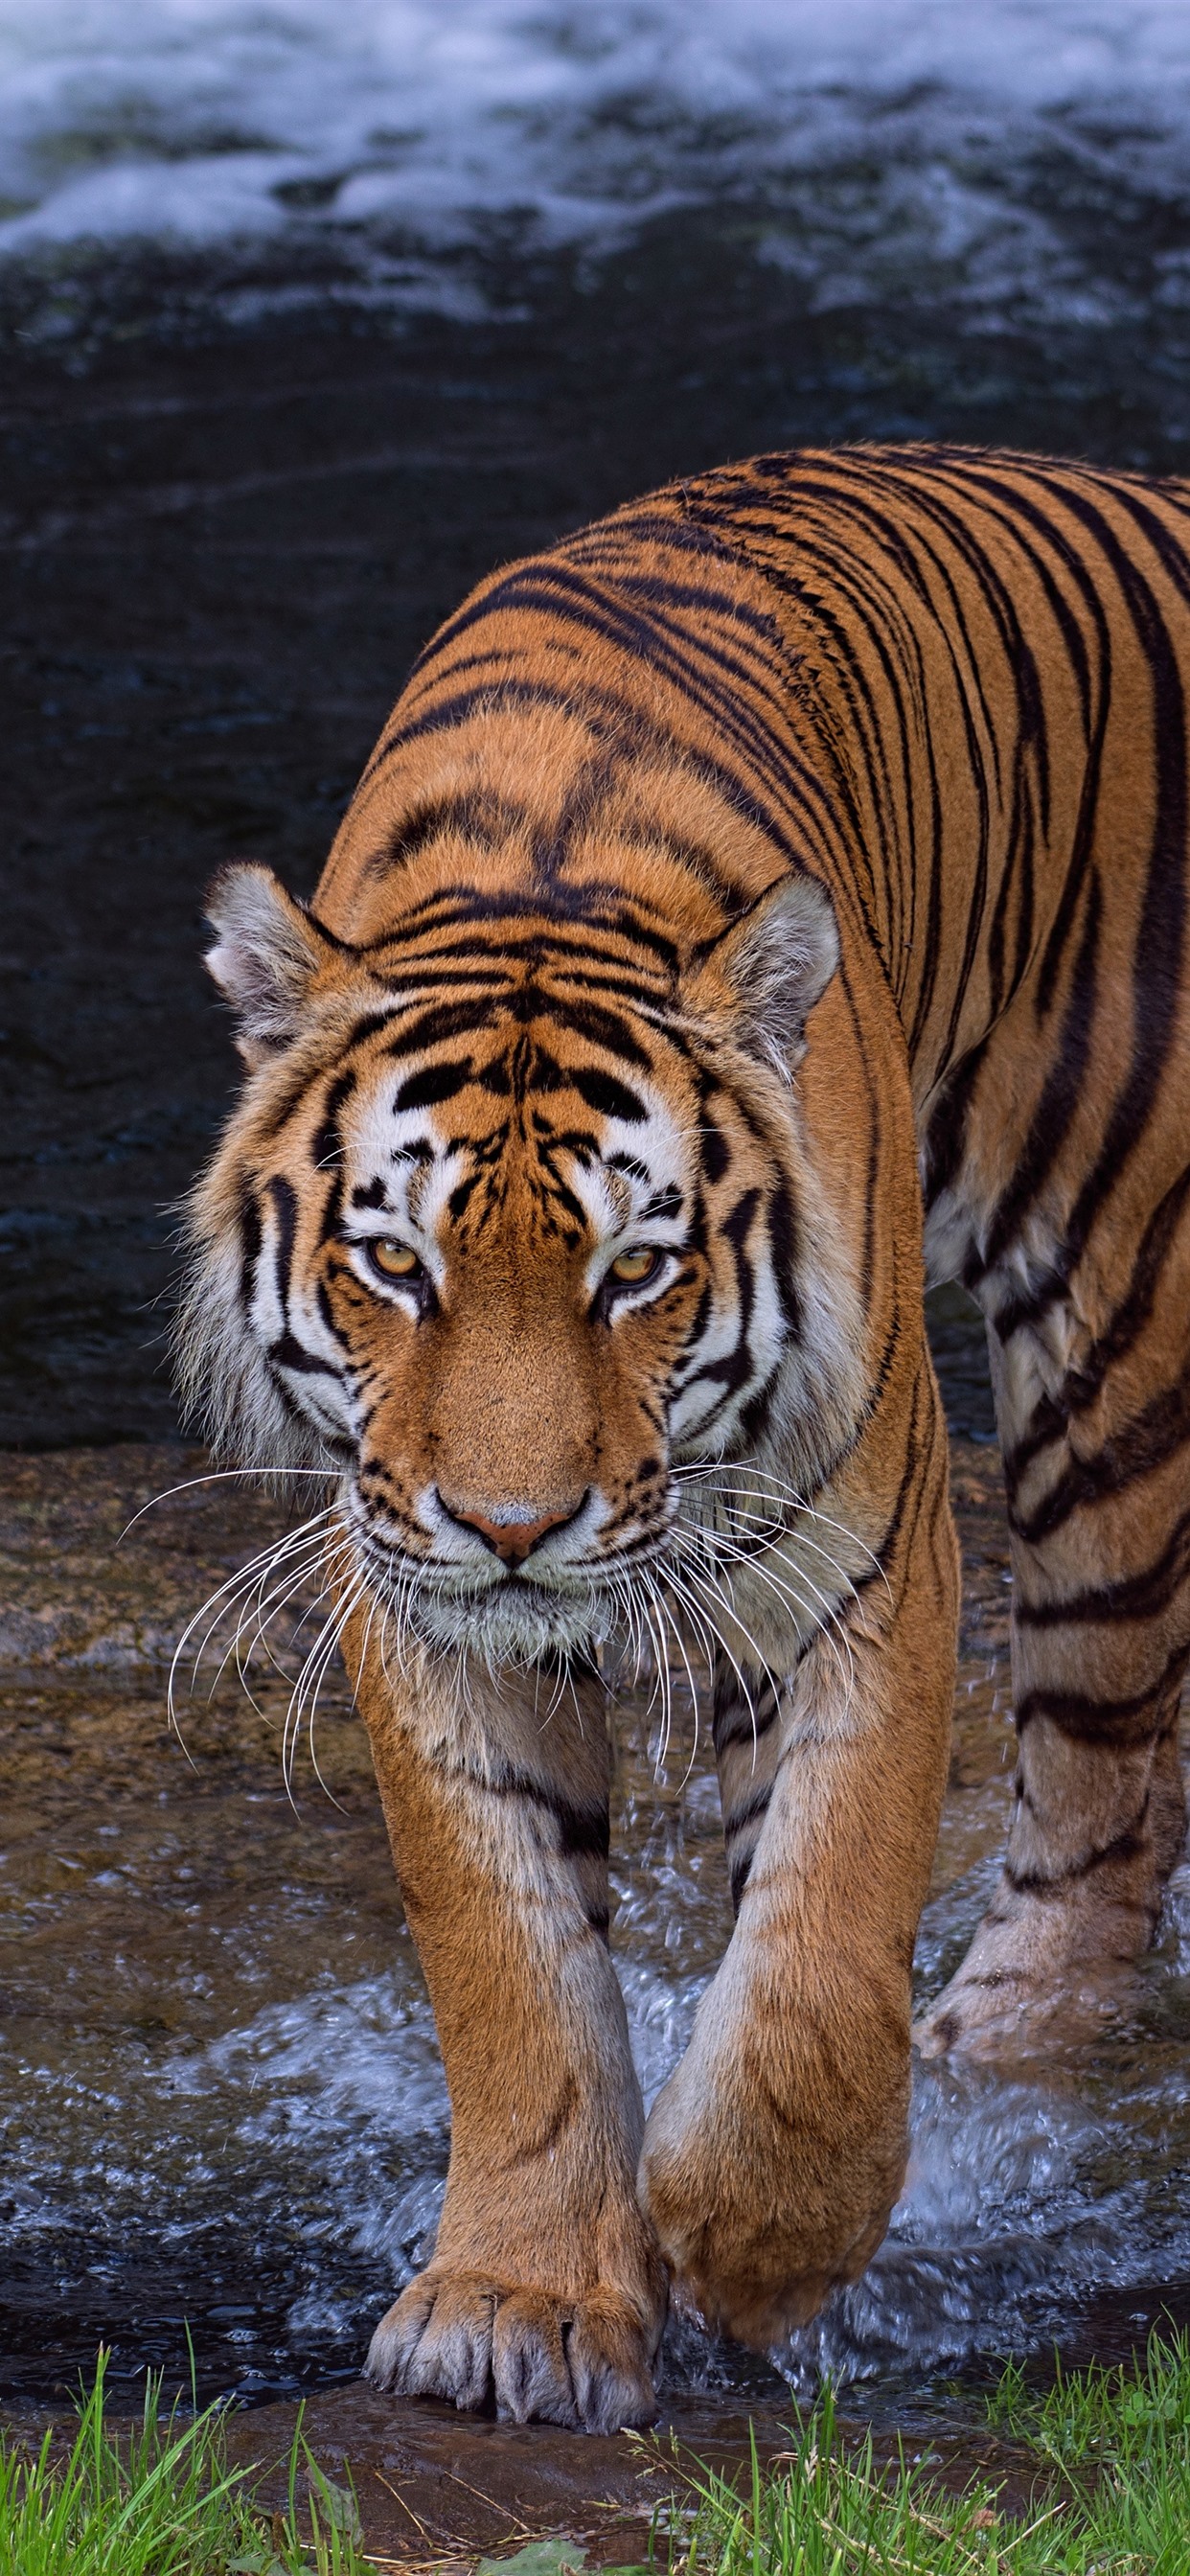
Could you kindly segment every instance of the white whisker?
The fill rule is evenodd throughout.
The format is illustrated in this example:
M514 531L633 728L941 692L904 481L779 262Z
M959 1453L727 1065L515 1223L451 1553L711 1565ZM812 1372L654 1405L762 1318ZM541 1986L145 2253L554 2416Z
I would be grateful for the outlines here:
M819 1542L809 1537L797 1523L773 1516L773 1512L724 1499L723 1508L727 1521L736 1534L753 1539L758 1553L766 1546L776 1547L782 1537L792 1538L798 1547L806 1549L822 1559L853 1598L859 1597L855 1581L834 1555ZM755 1531L739 1533L735 1527L740 1520L756 1524Z
M343 1630L357 1602L367 1590L365 1577L358 1575L328 1619L303 1664L286 1714L282 1744L282 1769L287 1798L297 1812L292 1790L293 1773L302 1720L308 1702L312 1717L322 1683Z
M296 1598L311 1578L328 1564L329 1533L322 1533L301 1554L290 1552L280 1583L266 1594L263 1587L269 1573L276 1570L276 1561L262 1573L240 1605L234 1636L218 1667L211 1695L232 1652L243 1680L257 1648L261 1643L278 1673L283 1671L267 1640L267 1630L288 1602ZM253 1624L244 1665L240 1666L240 1648L249 1618ZM325 1592L325 1582L298 1622L295 1635Z
M189 1687L193 1688L209 1640L222 1619L229 1614L240 1592L249 1598L258 1577L263 1581L286 1557L310 1544L316 1553L323 1543L321 1531L316 1543L313 1535L331 1517L336 1506L331 1505L256 1555L218 1586L187 1622L173 1651L167 1685L167 1705L171 1722L178 1733L175 1694L177 1672L193 1634L203 1620L210 1618L194 1661Z
M117 1541L118 1545L146 1514L161 1503L178 1495L215 1482L248 1478L272 1479L277 1476L314 1476L325 1484L334 1481L333 1471L323 1468L272 1466L251 1466L212 1471L187 1479L150 1497L124 1526Z
M685 1547L682 1552L685 1581L695 1585L700 1592L710 1592L730 1619L754 1657L759 1671L767 1680L778 1702L781 1696L781 1687L758 1643L744 1622L734 1602L703 1561ZM755 1708L748 1680L719 1625L715 1622L717 1638L735 1673L751 1717L753 1732L753 1758L755 1762L758 1741ZM671 1569L667 1579L674 1579Z
M745 1478L771 1486L799 1513L810 1517L820 1526L833 1531L850 1542L867 1560L891 1596L891 1589L886 1572L878 1556L849 1525L826 1513L786 1480L749 1459L726 1468L712 1471L720 1475Z
M659 1776L663 1768L669 1740L671 1712L668 1663L665 1646L665 1633L659 1614L656 1629L653 1618L654 1610L659 1608L656 1588L648 1571L642 1569L649 1595L642 1606L652 1643L655 1672L654 1690L649 1703L651 1709L655 1698L660 1702L660 1717L658 1751L655 1760L655 1776Z
M657 1598L660 1614L667 1623L674 1637L685 1672L690 1692L693 1721L692 1741L688 1763L681 1785L684 1788L692 1773L697 1755L699 1736L699 1695L679 1624L662 1593L658 1592Z
M849 1702L855 1679L854 1658L838 1611L801 1568L791 1568L785 1558L781 1559L785 1580L777 1576L769 1565L750 1553L734 1548L716 1536L713 1550L717 1558L745 1566L747 1572L804 1615L812 1615L809 1604L794 1587L796 1578L801 1580L821 1613L818 1629L834 1655L847 1689Z

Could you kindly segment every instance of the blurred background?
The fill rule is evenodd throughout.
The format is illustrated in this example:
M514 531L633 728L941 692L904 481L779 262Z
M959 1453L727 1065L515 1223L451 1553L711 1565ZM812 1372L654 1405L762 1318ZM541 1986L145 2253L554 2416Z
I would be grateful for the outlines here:
M232 1053L197 966L202 888L229 855L267 859L307 893L357 772L418 644L477 575L665 477L774 444L880 437L1003 441L1173 472L1190 454L1190 20L1177 0L580 0L0 0L0 285L7 748L3 784L4 944L0 1439L33 1446L160 1435L174 1423L160 1340L172 1202L192 1174L228 1097ZM990 1430L979 1350L953 1314L954 1405Z
M118 1537L133 1511L206 1465L180 1445L164 1356L173 1216L230 1100L235 1058L200 962L202 891L227 858L264 859L307 895L373 738L420 643L478 575L674 473L797 442L893 438L1015 443L1168 474L1190 471L1190 15L1183 0L89 0L0 0L0 631L7 713L0 795L0 1447L0 2398L60 2396L110 2341L113 2386L198 2358L201 2385L262 2397L357 2371L370 2326L431 2240L446 2158L446 2107L425 1994L401 1919L361 1733L332 1673L320 1755L338 1812L302 1781L299 1821L280 1788L281 1676L186 1707L188 1762L164 1726L164 1667L185 1619L281 1524L260 1496L194 1486ZM1048 2344L1112 2354L1158 2313L1190 2317L1190 1873L1182 1872L1135 1996L1094 2052L1020 2072L936 2070L918 2085L907 2191L879 2260L781 2359L798 2388L823 2365L904 2394L987 2353ZM955 1966L994 1881L1012 1764L1005 1549L982 1338L961 1296L943 1293L931 1314L955 1450L967 1583L952 1789L917 1959L924 1994ZM729 1927L714 1781L693 1769L694 1713L679 1697L674 1767L658 1786L646 1696L629 1703L616 1820L616 1950L646 2090L671 2066ZM763 2369L691 2341L668 2350L669 2386L785 2394Z

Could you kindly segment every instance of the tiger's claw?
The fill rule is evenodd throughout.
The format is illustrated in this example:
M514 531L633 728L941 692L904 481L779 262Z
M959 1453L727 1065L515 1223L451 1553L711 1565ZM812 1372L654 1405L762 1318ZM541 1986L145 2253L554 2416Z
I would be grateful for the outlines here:
M661 2325L650 2332L620 2293L595 2291L579 2299L503 2284L486 2275L429 2268L403 2292L374 2332L365 2374L382 2391L446 2399L462 2411L479 2411L493 2401L499 2417L519 2423L538 2420L601 2435L652 2423L657 2410L651 2369Z

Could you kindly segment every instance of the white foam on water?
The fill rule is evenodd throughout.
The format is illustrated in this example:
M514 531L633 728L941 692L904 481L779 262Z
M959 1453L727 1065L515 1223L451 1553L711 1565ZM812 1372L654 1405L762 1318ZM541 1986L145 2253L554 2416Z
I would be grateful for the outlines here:
M332 2253L336 2242L386 2262L396 2287L429 2258L443 2197L450 2108L428 2000L392 1972L267 2008L205 2050L199 2081L213 2080L240 2099L235 2133L238 2160L276 2176L299 2156L319 2215L307 2233ZM301 2296L289 2320L294 2335L334 2332L351 2321L356 2307L321 2282Z
M771 192L776 206L825 227L817 243L779 223L760 254L811 269L825 301L851 301L874 287L856 241L921 243L964 269L964 292L997 303L1013 288L1095 299L1094 277L1074 274L1019 174L1042 133L1113 174L1159 191L1180 187L1190 118L1190 16L1182 0L939 0L711 0L358 0L37 0L0 0L0 251L148 237L198 245L319 224L352 241L393 225L437 246L473 237L477 223L526 214L540 239L604 241L662 207ZM831 198L858 153L878 174ZM1184 292L1186 264L1173 249L1164 260L1172 296Z
M261 2143L293 2119L304 2125L308 2097L317 2096L319 2128L325 2135L355 2136L378 2125L407 2139L443 2136L448 2116L447 2095L428 2000L390 1973L267 2006L249 2022L227 2032L181 2070L178 2078L194 2089L214 2080L240 2088L259 2107L248 2113L240 2133L246 2144Z
M654 1968L642 1965L622 1965L619 1978L625 1997L630 2039L646 2111L679 2061L688 2042L698 2000L709 1981L706 1975L666 1980Z
M1136 2278L1136 2236L1122 2193L1093 2199L1084 2178L1107 2139L1088 2112L1030 2085L920 2075L915 2087L909 2169L888 2235L860 2282L831 2298L819 2316L772 2357L797 2390L808 2391L827 2373L840 2384L886 2371L929 2371L986 2349L1001 2354L1034 2341L1052 2314L1068 2326L1071 2295Z

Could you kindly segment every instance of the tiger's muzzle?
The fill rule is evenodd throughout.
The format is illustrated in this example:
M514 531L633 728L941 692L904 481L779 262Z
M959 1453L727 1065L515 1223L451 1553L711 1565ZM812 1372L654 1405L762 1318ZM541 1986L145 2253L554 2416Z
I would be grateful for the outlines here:
M448 1499L439 1485L435 1490L436 1500L448 1519L464 1529L473 1530L512 1574L517 1574L545 1538L574 1524L590 1498L590 1487L574 1503L551 1509L484 1507Z

